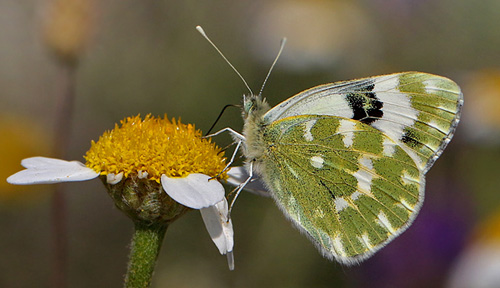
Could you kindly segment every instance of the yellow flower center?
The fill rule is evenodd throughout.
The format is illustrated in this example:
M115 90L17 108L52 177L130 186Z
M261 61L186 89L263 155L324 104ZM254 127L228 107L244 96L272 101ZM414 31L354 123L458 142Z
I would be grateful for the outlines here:
M116 124L114 129L103 134L97 142L92 141L90 150L85 154L86 166L103 175L123 173L125 178L132 174L137 174L147 172L147 178L159 182L162 174L170 177L185 177L192 173L201 173L213 177L218 175L226 165L221 149L208 139L201 139L201 130L196 130L193 124L182 124L174 119L170 122L165 115L163 119L152 117L149 113L143 121L140 116L129 117L121 121L121 128ZM220 178L227 179L227 174L223 173Z

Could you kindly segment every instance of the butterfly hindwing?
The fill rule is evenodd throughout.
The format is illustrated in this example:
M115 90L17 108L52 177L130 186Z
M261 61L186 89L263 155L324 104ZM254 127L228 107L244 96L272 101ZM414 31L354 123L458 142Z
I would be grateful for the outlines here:
M410 154L422 171L426 172L440 155L451 138L458 123L460 112L463 102L463 96L457 84L450 80L440 76L418 72L405 72L321 85L304 91L279 104L266 113L264 120L269 123L288 117L311 114L337 116L356 120L373 127L384 133L392 140L397 143Z
M347 264L352 264L368 257L406 229L416 215L423 199L424 184L423 173L416 165L414 161L400 145L378 130L360 121L340 117L313 115L302 115L282 119L274 122L264 129L263 139L267 147L266 153L258 160L263 167L263 177L272 192L273 197L284 212L299 228L307 234L326 256Z

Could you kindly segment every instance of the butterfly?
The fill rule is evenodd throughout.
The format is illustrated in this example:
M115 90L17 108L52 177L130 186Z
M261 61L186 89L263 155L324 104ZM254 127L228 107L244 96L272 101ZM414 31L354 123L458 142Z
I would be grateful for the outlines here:
M242 147L249 176L240 189L257 174L286 217L316 245L323 256L348 265L356 264L368 258L407 229L417 216L424 199L425 175L441 154L452 138L458 123L463 102L463 95L458 85L445 77L419 72L404 72L316 86L295 95L272 108L260 94L244 96L243 105L244 125L242 135L229 129Z

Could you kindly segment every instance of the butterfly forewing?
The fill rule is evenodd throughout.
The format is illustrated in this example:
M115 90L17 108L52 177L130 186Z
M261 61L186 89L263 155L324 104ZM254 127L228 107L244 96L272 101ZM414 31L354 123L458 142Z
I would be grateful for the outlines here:
M286 215L302 230L307 234L326 256L347 264L352 264L368 257L404 230L413 220L421 205L424 187L423 172L416 166L415 162L400 145L375 128L356 120L331 116L303 115L281 119L274 122L266 128L263 138L267 146L266 154L259 159L264 169L263 177L272 190L273 196Z
M440 76L417 72L406 72L321 85L304 91L292 97L273 108L265 116L265 122L270 123L288 117L311 114L337 116L352 119L371 126L382 132L393 141L399 144L414 160L420 170L426 172L440 155L452 136L459 119L459 115L463 100L459 87L453 81Z

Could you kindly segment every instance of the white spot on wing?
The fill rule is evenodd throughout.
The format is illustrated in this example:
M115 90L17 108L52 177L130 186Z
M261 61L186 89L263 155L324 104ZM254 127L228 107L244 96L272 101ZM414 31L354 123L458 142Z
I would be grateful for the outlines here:
M357 190L365 194L371 194L371 187L373 176L373 174L369 172L374 169L373 168L373 164L371 159L364 156L360 158L359 163L360 167L359 170L354 173L353 174L357 181Z
M418 111L412 107L410 98L406 93L398 91L399 81L399 77L393 77L391 78L386 78L378 79L375 84L374 91L377 91L376 95L383 104L383 115L380 120L374 122L372 126L386 133L392 140L399 141L403 135L404 128L414 125L415 121L418 116Z
M355 192L350 195L352 196L350 196L353 201L357 200L359 197L363 195L363 194L358 191L355 191Z
M389 107L390 105L384 104L383 115L380 120L376 121L372 124L373 127L385 133L393 140L398 141L401 139L404 134L404 128L413 126L418 115L418 111L412 108L404 109L397 107ZM407 100L402 100L402 105L411 105L405 101ZM405 96L400 98L404 99L410 99ZM394 111L395 108L398 111Z
M339 236L338 236L334 238L332 243L334 248L338 255L345 257L347 255L344 248L340 238Z
M311 156L310 162L312 166L318 169L320 169L322 168L324 163L324 159L320 156L313 156L312 158Z
M367 169L372 170L373 168L373 164L371 159L367 157L365 157L363 156L359 161L359 163L361 166L366 168Z
M401 174L401 179L404 184L408 185L413 184L417 184L419 183L419 179L413 177L406 172L408 171L404 171L402 175Z
M435 93L435 91L433 89L437 88L434 84L432 80L426 80L422 81L422 83L425 87L425 91L430 94Z
M430 121L426 124L433 128L439 131L443 131L447 129L443 129L439 127L438 123L433 120Z
M383 211L379 211L381 212L377 215L378 221L378 222L381 226L385 228L392 234L394 234L395 231L388 219L384 212Z
M405 199L400 199L400 203L407 209L413 212L414 211L414 207L407 202L406 201Z
M348 102L346 101L344 97L339 97L339 94L329 94L330 92L323 93L321 92L311 97L305 101L306 103L301 105L301 107L296 106L295 108L302 111L294 115L306 114L327 115L338 116L348 118L352 118L353 114L352 108L350 107Z
M437 81L432 79L428 79L421 82L424 84L426 93L432 94L436 94L436 90L443 90L443 88L435 84L441 84L441 81Z
M396 144L388 139L389 138L384 137L383 144L383 155L386 156L391 157L394 155L396 148Z
M336 211L339 212L340 212L346 208L349 207L349 203L342 197L336 197L335 199L335 203Z
M384 75L386 76L381 76L376 78L375 86L373 90L374 91L376 91L378 98L378 93L386 91L394 91L399 85L399 77L395 77L395 75Z
M417 119L418 119L419 111L413 108L411 103L411 99L407 93L399 91L399 78L397 77L378 78L373 89L376 91L376 95L383 104L383 115L379 120L370 125L385 133L392 140L401 145L409 155L415 162L418 167L422 170L425 165L415 151L414 151L401 142L401 139L404 134L404 129L407 127L412 127ZM390 149L384 147L384 153L390 153Z
M338 91L334 84L324 84L304 91L290 98L274 107L265 114L265 120L271 122L288 117L300 115L312 114L317 115L328 115L349 118L353 118L353 111L343 94L335 93L334 92Z
M311 134L311 130L314 125L315 124L317 120L315 119L308 121L304 123L304 137L306 141L313 141L314 139L313 135Z
M351 147L353 143L354 134L353 131L356 131L355 124L356 126L355 122L346 120L340 120L340 124L338 128L338 133L341 133L343 136L343 140L345 147Z
M358 235L358 240L368 249L372 249L373 247L373 246L370 242L369 238L367 234L363 234L360 238Z

